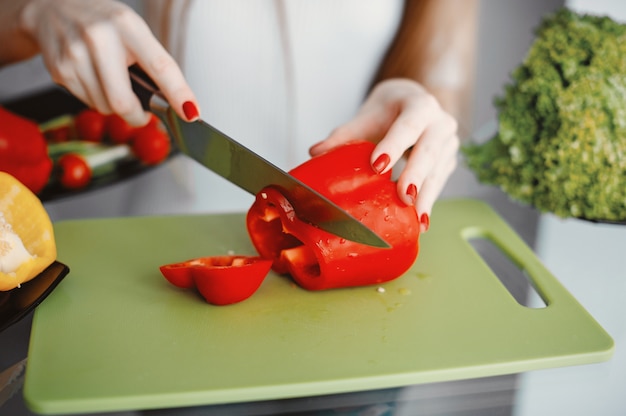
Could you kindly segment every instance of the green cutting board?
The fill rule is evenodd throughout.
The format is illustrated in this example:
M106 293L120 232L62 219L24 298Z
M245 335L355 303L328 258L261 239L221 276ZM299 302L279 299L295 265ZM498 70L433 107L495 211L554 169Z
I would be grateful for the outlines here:
M37 310L34 317L24 391L25 402L35 412L47 414L145 409L262 400L354 391L504 374L550 367L589 363L610 359L614 341L545 268L520 238L486 203L469 200L445 200L435 206L431 230L420 238L421 251L413 267L404 276L380 286L309 292L297 287L288 277L270 274L257 292L245 302L223 307L209 305L196 293L172 287L159 273L159 265L195 257L229 253L254 254L242 214L150 217L69 221L55 224L59 260L70 266L70 274ZM538 310L519 305L468 241L472 238L488 238L528 274L548 306Z

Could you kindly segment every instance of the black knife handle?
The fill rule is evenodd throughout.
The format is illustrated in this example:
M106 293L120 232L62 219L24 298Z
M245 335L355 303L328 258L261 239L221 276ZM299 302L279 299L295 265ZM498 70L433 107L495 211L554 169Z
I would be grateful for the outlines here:
M150 104L151 99L155 94L162 96L157 85L139 66L135 64L129 67L129 72L132 88L134 92L140 101L143 109L147 111L151 111Z

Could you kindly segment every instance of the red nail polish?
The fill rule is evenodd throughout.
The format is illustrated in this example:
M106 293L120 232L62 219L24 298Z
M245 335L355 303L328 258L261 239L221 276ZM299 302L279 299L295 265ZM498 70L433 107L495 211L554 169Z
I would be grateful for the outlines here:
M195 119L199 117L199 112L196 106L193 102L189 101L187 101L183 104L182 108L185 115L188 121L196 120Z
M420 230L421 232L425 232L428 231L430 225L430 221L429 216L427 213L423 213L420 217L420 226L421 224Z
M390 162L390 156L387 154L383 153L376 159L372 166L375 172L379 174L383 172L389 164Z
M406 194L409 196L414 206L417 198L417 189L415 184L410 184L407 188Z

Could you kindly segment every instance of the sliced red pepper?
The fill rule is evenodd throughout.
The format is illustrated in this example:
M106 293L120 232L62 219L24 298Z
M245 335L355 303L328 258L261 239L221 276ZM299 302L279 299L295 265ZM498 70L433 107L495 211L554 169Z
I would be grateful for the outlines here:
M8 173L15 177L35 194L39 193L48 182L52 169L53 164L48 154L46 141L37 124L29 120L0 107L0 170Z
M67 125L56 127L43 131L44 136L47 142L52 143L63 143L69 141L71 137L72 132L71 130L71 126Z
M419 246L419 220L414 207L405 205L398 197L396 183L391 180L391 172L379 175L370 166L370 157L375 145L369 142L353 142L313 158L292 170L291 174L327 197L373 230L390 244L391 248L383 249L357 243L343 239L302 221L297 216L287 198L275 187L267 187L257 194L256 199L247 214L247 225L249 236L261 257L273 260L273 269L280 274L289 273L300 286L310 290L316 290L377 284L397 278L410 268L417 257Z
M255 256L226 255L224 256L213 256L196 258L182 262L165 265L160 267L161 272L166 279L174 285L181 288L190 289L195 287L208 303L218 305L226 305L236 303L247 299L258 289L271 268L272 261Z

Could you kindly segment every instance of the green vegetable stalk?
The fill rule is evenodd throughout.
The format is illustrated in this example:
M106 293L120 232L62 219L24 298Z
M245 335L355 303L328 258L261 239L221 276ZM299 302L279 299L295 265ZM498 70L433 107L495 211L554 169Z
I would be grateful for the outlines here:
M626 220L626 26L605 17L578 14L567 9L563 9L544 18L536 31L536 38L522 64L511 73L512 82L504 87L504 96L496 97L495 104L498 114L498 133L484 144L466 144L462 149L468 165L482 182L497 185L514 199L559 216L615 221Z

